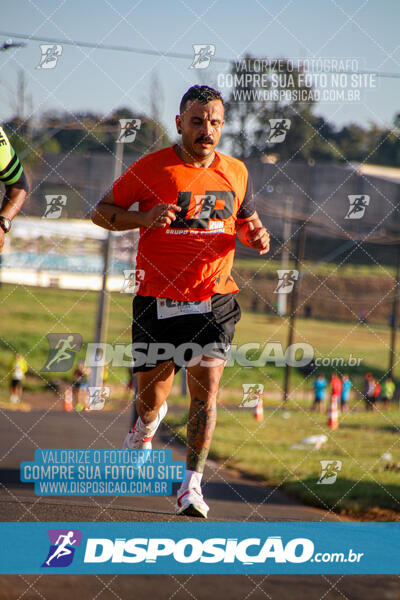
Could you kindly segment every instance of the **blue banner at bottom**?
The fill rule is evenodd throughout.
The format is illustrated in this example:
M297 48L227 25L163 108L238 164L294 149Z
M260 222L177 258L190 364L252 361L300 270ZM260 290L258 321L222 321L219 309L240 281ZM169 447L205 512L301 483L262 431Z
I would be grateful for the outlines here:
M140 523L90 523L86 522L68 523L53 522L41 523L9 523L0 523L0 574L7 574L263 574L400 574L400 523L318 523L202 522L168 523L162 522Z

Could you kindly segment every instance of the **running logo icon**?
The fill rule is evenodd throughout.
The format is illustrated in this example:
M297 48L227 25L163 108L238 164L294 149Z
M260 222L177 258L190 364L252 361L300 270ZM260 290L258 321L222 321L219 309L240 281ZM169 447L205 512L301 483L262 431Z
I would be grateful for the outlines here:
M41 44L40 47L42 55L39 65L37 65L36 69L52 69L56 67L58 60L62 53L63 49L61 45L57 44Z
M298 278L299 274L298 270L277 270L278 276L278 283L274 293L288 294L292 292L294 285Z
M208 67L210 63L211 59L215 54L216 46L213 44L193 44L194 58L192 63L189 68L194 69L204 69Z
M80 350L82 343L82 336L79 334L46 334L50 348L49 355L45 365L41 370L41 372L66 372L72 367L75 357L75 353Z
M262 398L262 396L264 389L264 385L256 383L254 384L242 384L243 392L243 397L241 403L239 404L239 408L253 408L257 406L259 402Z
M364 216L366 209L370 202L370 195L348 195L350 205L347 214L345 215L345 219L360 219Z
M119 143L129 143L134 141L137 133L140 129L141 125L141 119L119 119L121 129L119 137L117 141Z
M192 218L201 219L209 219L211 215L211 211L214 209L217 199L216 195L208 194L205 195L201 194L194 194L195 207L193 213Z
M45 195L45 199L47 204L45 212L42 218L55 219L61 218L62 210L66 205L67 201L67 195Z
M291 119L269 119L270 129L267 141L270 143L280 143L284 141L289 130L291 125Z
M69 566L73 560L76 547L80 546L82 538L82 534L80 530L54 529L47 531L50 542L50 546L47 557L41 566L46 568L50 567L54 567L56 568Z
M141 269L136 270L123 270L124 276L124 280L122 288L120 293L130 293L134 294L138 291L140 284L144 279L145 272Z
M320 460L321 468L321 474L317 484L321 484L330 485L335 483L337 479L338 474L342 467L342 460Z
M110 387L95 387L89 386L88 390L89 392L89 399L88 403L87 410L101 410L104 408L105 402L110 396Z

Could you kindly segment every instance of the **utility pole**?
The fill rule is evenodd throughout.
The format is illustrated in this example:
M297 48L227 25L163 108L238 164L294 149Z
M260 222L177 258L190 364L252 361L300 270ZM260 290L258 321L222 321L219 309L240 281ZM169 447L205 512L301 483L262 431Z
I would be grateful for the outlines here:
M290 298L290 306L287 348L292 346L294 339L294 333L297 314L299 291L301 280L301 268L303 263L304 257L306 237L306 226L309 209L313 197L314 189L313 183L314 181L315 166L309 164L308 169L308 186L309 190L308 195L308 202L306 202L306 208L303 222L300 226L300 230L297 239L295 258L295 268L298 272L298 278L293 287ZM286 361L284 379L283 402L285 405L288 401L290 386L290 379L291 367Z
M291 234L292 209L293 205L293 198L288 195L285 199L285 214L283 226L283 238L281 258L281 269L284 270L288 269L289 261L289 241ZM287 294L280 292L278 294L278 314L281 316L285 315L287 311Z
M288 349L292 346L294 339L295 322L296 322L298 303L298 296L300 281L300 270L303 262L306 237L306 225L304 221L302 225L297 239L296 250L295 268L298 272L298 278L293 287L293 289L290 295L289 319L289 323L287 347ZM290 365L286 361L284 380L284 389L283 400L285 404L288 400L290 379Z
M395 358L396 353L397 331L399 323L399 299L400 277L400 245L398 244L396 248L396 267L395 284L393 300L391 320L391 338L390 343L389 366L388 373L389 377L393 378L393 374Z
M112 266L113 252L113 240L114 236L112 231L108 231L107 237L104 243L103 254L103 262L102 285L99 295L98 303L98 307L94 340L96 344L106 343L108 324L109 302L109 293L107 290L107 280ZM122 164L124 147L124 143L116 142L116 146L114 168L114 182L122 174ZM103 383L103 366L93 366L91 372L90 381L92 386L97 387L101 387Z

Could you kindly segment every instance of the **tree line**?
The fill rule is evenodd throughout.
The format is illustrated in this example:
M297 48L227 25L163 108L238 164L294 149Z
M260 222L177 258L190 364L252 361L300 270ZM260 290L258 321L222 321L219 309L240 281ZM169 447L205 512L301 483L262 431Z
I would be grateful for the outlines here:
M395 166L400 165L400 113L395 115L392 126L384 127L371 122L364 125L351 123L338 127L317 113L318 102L310 94L310 87L304 84L304 73L301 68L293 68L289 61L282 59L273 66L274 62L259 65L261 60L247 55L240 63L232 63L229 73L233 86L227 91L223 89L226 111L226 122L221 149L241 159L263 155L271 155L274 160L314 161L343 163L349 161ZM152 105L157 100L149 98L149 114L139 114L128 107L122 107L106 116L92 112L47 111L41 115L39 120L34 124L16 112L16 116L3 124L16 150L28 162L34 163L42 154L53 154L74 152L87 153L113 153L120 130L119 119L140 119L141 123L134 142L125 144L125 152L135 157L166 147L173 142ZM270 119L291 120L283 143L275 142L271 134ZM273 77L280 75L280 88L291 93L276 99L268 96L273 87Z

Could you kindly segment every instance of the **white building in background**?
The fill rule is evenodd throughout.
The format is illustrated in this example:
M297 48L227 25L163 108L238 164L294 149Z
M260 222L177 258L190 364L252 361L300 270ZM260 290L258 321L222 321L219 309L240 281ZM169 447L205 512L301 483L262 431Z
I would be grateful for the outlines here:
M103 264L102 246L108 235L107 231L98 227L88 220L72 219L57 219L57 220L18 216L14 219L10 233L6 237L6 242L2 257L2 264L0 272L0 281L6 283L69 289L96 290L101 289ZM138 236L138 231L113 233L116 265L107 280L107 288L111 291L121 291L124 281L124 269L134 269Z

